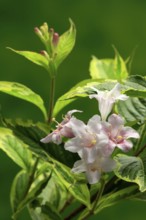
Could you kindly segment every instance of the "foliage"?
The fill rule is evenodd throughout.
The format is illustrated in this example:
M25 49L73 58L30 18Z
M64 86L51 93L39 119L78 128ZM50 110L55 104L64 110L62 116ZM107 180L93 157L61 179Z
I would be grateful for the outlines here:
M75 45L76 33L76 29L72 20L70 20L70 28L60 36L45 23L39 28L35 28L35 32L45 47L45 49L39 53L28 51L20 51L9 48L12 51L26 58L35 64L44 68L49 74L51 80L50 87L50 105L48 114L45 107L44 102L40 96L25 86L16 82L12 82L0 81L0 91L24 100L35 105L40 109L44 116L44 121L36 123L19 119L13 120L5 118L1 116L0 125L0 149L4 151L21 169L14 179L12 184L10 196L13 215L13 219L16 220L19 214L24 207L28 208L30 215L33 220L66 219L72 219L74 216L77 219L84 219L124 199L135 199L146 201L146 162L145 157L146 147L145 143L146 139L146 78L139 75L129 75L126 63L115 48L115 59L99 59L94 56L90 62L90 78L80 82L63 95L54 103L54 83L57 76L58 68L70 53ZM107 109L106 116L103 121L97 115L90 119L87 125L71 115L77 111L75 110L67 113L62 122L57 124L54 130L54 118L68 105L78 99L82 100L84 97L96 98L98 101L99 112L102 116L104 110ZM113 138L113 131L117 125L114 126L109 138L105 130L114 125L110 121L110 119L118 116L117 122L122 126L118 132ZM77 208L70 214L66 214L67 207L73 204L77 204ZM89 152L89 148L95 147L98 140L97 151ZM112 147L112 151L107 154L107 146ZM97 153L100 157L97 162L94 157ZM132 148L127 155L127 145ZM110 107L114 113L106 120L106 119L111 112ZM96 178L89 176L96 172ZM128 142L127 138L133 138L132 142ZM129 136L126 136L126 131L131 132ZM106 173L113 170L111 175ZM124 118L126 125L122 124ZM102 137L101 131L105 131ZM81 150L84 146L88 148ZM100 150L99 151L98 146L102 146ZM74 165L72 172L70 168ZM125 130L125 134L121 133ZM97 139L94 138L98 135Z

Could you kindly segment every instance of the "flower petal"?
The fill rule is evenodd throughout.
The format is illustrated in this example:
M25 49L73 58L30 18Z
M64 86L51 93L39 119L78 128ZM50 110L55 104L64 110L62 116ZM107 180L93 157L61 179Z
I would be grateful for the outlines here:
M114 137L115 137L120 134L119 133L119 132L122 128L124 124L124 119L119 115L113 114L109 116L108 121L111 125L111 129L110 133L111 131L111 136Z
M89 183L90 184L94 184L98 182L99 182L101 175L101 174L98 170L92 171L93 170L89 170L87 171L86 172L86 176Z
M93 163L95 160L97 156L97 149L95 147L89 148L85 147L83 150L82 156L83 158L86 162L87 163Z
M83 146L82 145L82 140L80 138L76 137L75 138L71 138L73 139L67 141L64 146L65 149L71 152L75 152L74 153L79 151L82 150Z
M128 152L133 146L132 142L125 140L123 140L122 143L118 144L117 143L117 147L125 152Z
M94 132L99 132L101 129L102 125L101 124L101 120L99 115L94 115L93 117L89 119L87 126L91 128L90 129Z
M74 135L75 136L77 136L78 134L78 136L83 134L84 130L86 129L86 125L80 120L76 119L77 118L72 117L68 123L65 125L70 128L71 128Z
M44 143L48 143L52 142L58 145L62 143L62 139L61 135L59 131L54 131L48 135L44 138L40 140L40 141Z
M123 128L120 133L120 135L127 139L128 138L139 138L140 137L138 132L132 128L127 126L128 127L123 127Z
M86 171L86 167L84 161L83 160L79 160L75 162L73 167L71 171L75 173L79 173L84 172Z
M104 156L101 160L101 167L104 172L109 172L115 169L116 165L116 163L113 159L105 157Z

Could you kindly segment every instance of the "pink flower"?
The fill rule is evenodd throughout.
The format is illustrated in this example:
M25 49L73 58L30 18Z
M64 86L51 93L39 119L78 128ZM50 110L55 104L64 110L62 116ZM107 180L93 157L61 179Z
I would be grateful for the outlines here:
M120 93L121 86L118 82L111 91L100 91L93 87L92 88L96 93L97 91L97 94L93 94L88 97L91 98L96 98L98 101L99 105L99 109L101 116L102 120L106 120L107 117L111 111L115 102L118 100L120 100L124 101L128 99L128 96L125 95Z
M124 127L124 121L122 117L119 115L113 114L109 116L108 121L109 122L104 122L102 123L105 134L107 134L107 135L109 139L109 149L111 149L111 153L115 148L116 146L120 149L126 152L130 150L133 146L132 142L126 139L133 138L139 138L139 136L138 132L133 129L134 128L128 127L129 126Z
M49 134L44 138L40 140L41 142L46 143L52 142L58 145L62 143L62 139L63 135L65 137L71 138L75 136L74 135L71 128L67 127L67 125L71 122L69 121L73 118L75 118L71 115L76 112L82 112L78 110L72 110L68 112L67 113L64 118L62 122L56 126L56 128L53 132Z
M72 152L76 152L78 153L80 157L85 159L87 163L91 163L95 160L97 156L97 151L99 155L103 153L101 152L105 150L104 149L108 144L108 137L102 132L101 131L101 125L100 116L96 115L95 115L88 121L87 125L82 122L82 121L75 118L72 118L67 126L67 127L71 128L74 135L74 138L73 138L65 143L65 149Z
M85 172L87 179L90 184L94 184L98 182L99 182L101 176L103 172L109 172L113 170L115 168L116 164L114 160L110 158L106 157L97 157L96 160L91 163L86 163L86 161L84 160L80 160L76 161L73 168L72 167L72 172L76 173L80 173Z

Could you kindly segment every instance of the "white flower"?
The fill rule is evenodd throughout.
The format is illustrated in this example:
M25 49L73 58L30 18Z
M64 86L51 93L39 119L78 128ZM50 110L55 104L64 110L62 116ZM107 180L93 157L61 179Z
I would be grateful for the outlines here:
M82 122L82 121L75 118L72 118L67 126L71 128L73 133L75 137L65 143L65 149L72 152L76 152L78 153L80 157L85 159L87 163L91 163L96 159L97 151L99 155L100 153L101 155L104 150L104 149L108 144L108 137L102 132L101 131L101 124L100 117L97 115L95 115L89 120L87 125Z
M113 170L115 168L116 164L114 160L108 157L97 157L96 160L91 163L86 163L86 161L84 160L80 160L76 161L73 168L72 167L72 172L76 173L80 173L85 172L87 179L90 184L94 184L98 182L99 182L101 176L103 172L109 172Z
M110 148L112 152L116 146L120 149L126 152L130 150L133 146L132 142L126 139L133 138L139 138L139 136L138 132L133 129L134 128L128 127L129 126L124 127L124 121L122 117L119 115L113 114L109 116L108 121L109 122L102 122L104 132L106 133L109 138L109 150Z
M62 139L63 135L65 137L71 138L75 136L74 135L71 129L72 128L67 127L67 125L71 122L69 121L73 118L75 118L71 115L76 112L82 112L78 110L72 110L68 112L67 113L64 118L62 122L57 125L55 130L51 133L49 134L44 138L40 140L41 142L46 143L52 142L58 145L62 143Z
M118 82L111 91L100 91L93 87L92 88L96 93L97 91L97 94L93 94L88 97L91 98L96 98L98 101L99 105L99 109L102 119L102 120L106 120L107 117L111 111L114 104L117 100L120 100L124 101L128 99L128 96L125 95L120 93L121 86Z

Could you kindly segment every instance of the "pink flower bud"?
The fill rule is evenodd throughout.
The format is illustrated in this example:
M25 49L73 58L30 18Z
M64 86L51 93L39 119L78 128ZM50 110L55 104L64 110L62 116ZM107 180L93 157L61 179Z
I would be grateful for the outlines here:
M42 34L38 27L36 27L35 26L34 31L37 35L42 36Z
M59 39L59 34L55 32L54 34L53 32L53 37L52 42L54 46L57 46Z

